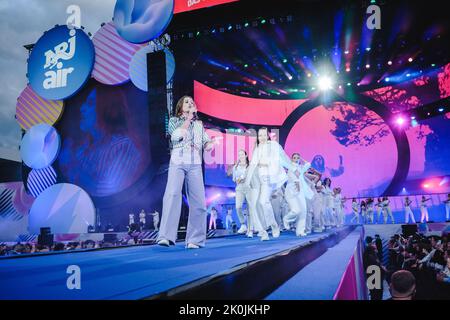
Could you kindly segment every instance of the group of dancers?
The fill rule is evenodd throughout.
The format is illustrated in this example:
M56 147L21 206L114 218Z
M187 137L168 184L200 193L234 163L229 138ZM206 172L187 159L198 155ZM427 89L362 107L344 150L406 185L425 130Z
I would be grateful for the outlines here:
M358 203L354 197L352 201L352 206L353 218L350 222L360 224L360 215L364 224L371 224L378 223L382 215L384 224L387 224L389 217L393 225L395 222L390 205L390 201L388 197L378 198L377 204L373 198L369 198ZM411 206L413 202L407 195L404 199L403 204L405 219L404 223L416 223L416 221ZM420 221L421 223L429 221L429 214L427 204L427 202L432 199L422 195L420 202L420 214L421 212ZM450 215L450 194L448 194L447 199L443 201L446 211L446 219L448 222Z
M238 160L232 171L233 179L236 183L236 206L241 226L240 231L251 237L255 234L264 241L269 240L269 228L273 238L278 238L282 229L290 230L294 226L297 236L304 236L311 231L320 232L327 228L344 225L344 214L340 188L331 189L331 179L321 180L321 174L311 168L311 164L303 159L296 152L290 159L277 141L271 141L267 127L258 129L256 145L250 161L246 150L240 150ZM163 199L163 211L157 243L163 246L175 245L181 209L182 189L185 183L189 205L189 215L186 236L186 248L197 249L205 246L206 236L206 217L205 194L202 171L203 151L212 151L216 142L208 136L202 122L197 116L197 110L194 100L188 96L184 96L177 103L174 116L169 119L168 129L171 145L171 153L167 183ZM271 198L278 195L285 199L289 209L287 214L280 216L279 211L273 208ZM249 214L245 218L242 210L242 204L246 200Z
M331 178L322 179L322 175L311 167L310 163L301 158L300 153L295 153L289 158L278 142L271 140L268 129L264 127L258 130L256 144L250 160L246 150L239 150L238 159L229 172L236 184L236 210L241 225L239 232L253 238L255 234L263 241L269 240L269 229L273 238L278 238L282 230L294 230L297 236L302 237L311 232L323 232L325 229L344 225L344 200L340 188L331 188ZM198 249L205 245L207 228L205 192L202 169L203 151L211 151L217 143L207 135L202 122L197 116L197 110L194 100L188 96L184 96L177 103L174 116L169 119L168 129L171 145L171 153L167 183L163 199L162 216L157 244L168 247L175 244L181 211L182 189L185 184L189 207L189 215L185 240L187 249ZM389 199L385 197L378 200L377 205L372 198L358 204L355 198L352 202L353 220L359 224L360 208L365 222L374 221L373 212L377 206L377 222L382 212L385 224L389 216L393 224L395 222L389 204ZM425 203L429 200L424 197L421 204L422 220L428 220L428 214ZM409 208L407 214L411 218L410 202L405 200L405 209ZM248 216L243 214L243 202L247 202ZM288 210L282 210L283 204Z

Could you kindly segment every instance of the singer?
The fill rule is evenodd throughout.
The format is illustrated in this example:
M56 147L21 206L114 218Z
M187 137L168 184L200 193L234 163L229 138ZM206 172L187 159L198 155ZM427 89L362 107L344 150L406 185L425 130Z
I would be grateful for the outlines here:
M168 131L171 143L171 155L167 183L163 200L163 208L158 241L158 245L167 246L175 244L181 211L182 191L183 184L186 178L186 189L189 205L189 214L186 238L186 249L197 249L205 245L206 235L206 216L205 193L202 170L203 150L208 151L213 149L214 143L206 133L202 123L197 116L197 109L194 100L188 96L183 96L176 105L175 116L169 119Z

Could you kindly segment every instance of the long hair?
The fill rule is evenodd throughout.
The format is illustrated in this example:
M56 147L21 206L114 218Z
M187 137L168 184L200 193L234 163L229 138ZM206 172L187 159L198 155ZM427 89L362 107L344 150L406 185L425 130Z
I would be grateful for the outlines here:
M194 99L190 96L186 95L183 95L178 101L175 108L175 115L176 117L180 117L182 115L183 111L182 109L184 101L187 98Z
M250 166L249 165L249 160L248 155L246 151L242 149L241 149L237 152L240 153L238 152L243 151L245 153L246 161L246 167ZM239 156L235 164L235 167L237 167L239 163Z
M272 140L270 138L269 131L267 127L262 127L258 129L257 133L256 142L256 146L259 146L259 131L262 130L266 130L268 138L268 140Z

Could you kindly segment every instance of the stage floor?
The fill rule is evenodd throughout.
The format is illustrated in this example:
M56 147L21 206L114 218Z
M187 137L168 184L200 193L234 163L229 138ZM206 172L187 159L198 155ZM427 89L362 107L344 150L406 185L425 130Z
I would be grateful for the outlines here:
M186 250L183 242L169 248L157 246L138 246L94 251L8 259L0 259L0 299L142 299L199 279L226 272L239 265L269 256L327 236L338 229L318 234L313 234L303 238L297 238L293 232L282 233L280 237L263 243L258 238L248 239L243 236L235 236L208 240L205 248L197 250ZM81 271L81 289L68 290L66 283L69 276L66 272L69 265L79 266Z

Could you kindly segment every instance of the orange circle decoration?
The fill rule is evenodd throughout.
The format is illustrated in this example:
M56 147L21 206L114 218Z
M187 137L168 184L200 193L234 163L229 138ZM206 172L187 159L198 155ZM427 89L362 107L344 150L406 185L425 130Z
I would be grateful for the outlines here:
M33 91L29 84L21 93L17 100L15 117L22 129L27 130L37 124L44 123L52 126L54 124L58 121L62 114L63 110L63 100L48 100L41 97Z

